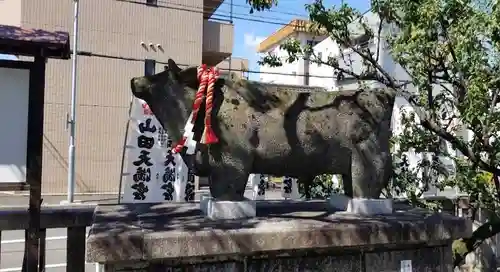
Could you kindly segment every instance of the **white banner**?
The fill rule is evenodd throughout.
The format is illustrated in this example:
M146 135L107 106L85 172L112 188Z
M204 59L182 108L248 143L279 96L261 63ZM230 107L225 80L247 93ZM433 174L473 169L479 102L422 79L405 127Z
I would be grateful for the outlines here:
M174 143L169 139L167 134L149 108L149 106L142 100L135 98L132 104L130 120L130 128L128 136L125 154L126 161L124 165L123 182L123 190L122 203L155 203L169 201L194 201L194 177L188 179L188 169L180 155L171 153L171 148ZM189 186L185 186L189 180Z

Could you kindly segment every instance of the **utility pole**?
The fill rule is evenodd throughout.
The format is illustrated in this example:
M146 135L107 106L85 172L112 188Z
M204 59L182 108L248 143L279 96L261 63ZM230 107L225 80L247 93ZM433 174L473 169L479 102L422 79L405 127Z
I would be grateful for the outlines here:
M232 51L231 54L229 58L229 66L228 64L229 75L228 79L232 79ZM231 0L230 3L230 23L233 24L233 0Z
M70 129L69 144L68 154L69 162L68 169L67 192L67 201L70 203L74 202L75 173L75 137L76 131L75 127L76 125L75 121L76 117L76 100L77 78L77 69L78 35L78 28L79 6L79 0L73 0L74 4L74 11L73 34L72 64L72 71L71 94L71 108L70 115L67 121Z

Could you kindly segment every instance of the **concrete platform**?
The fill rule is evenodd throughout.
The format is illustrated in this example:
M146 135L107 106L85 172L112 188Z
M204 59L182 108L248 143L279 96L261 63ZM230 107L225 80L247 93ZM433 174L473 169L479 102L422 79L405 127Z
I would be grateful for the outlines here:
M101 205L96 208L94 222L87 240L87 262L106 263L106 271L171 271L167 269L186 269L193 271L362 271L370 272L398 271L409 262L414 271L451 271L451 240L471 235L471 222L445 214L430 213L421 209L413 209L403 206L394 208L395 212L390 215L376 215L366 216L328 211L329 205L324 201L295 202L291 201L258 201L256 218L233 220L210 220L199 210L199 203L118 205Z

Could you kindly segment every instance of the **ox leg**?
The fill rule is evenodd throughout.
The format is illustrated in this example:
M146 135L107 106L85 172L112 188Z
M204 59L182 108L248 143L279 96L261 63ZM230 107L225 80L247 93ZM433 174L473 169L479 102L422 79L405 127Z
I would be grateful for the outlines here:
M243 170L231 167L218 167L211 170L209 181L211 196L218 200L233 201L240 201L244 200L244 195L249 174Z
M390 167L388 168L391 159L389 149L381 148L380 144L375 140L369 138L369 139L358 144L353 148L351 169L352 187L352 197L373 198L379 198L383 188L386 186L389 178Z
M351 174L342 174L342 184L344 192L345 195L352 198L353 196L353 187Z

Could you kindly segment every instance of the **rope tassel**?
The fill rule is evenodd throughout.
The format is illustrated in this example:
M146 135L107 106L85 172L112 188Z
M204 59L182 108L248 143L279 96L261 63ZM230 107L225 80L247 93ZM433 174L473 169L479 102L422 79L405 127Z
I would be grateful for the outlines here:
M205 107L206 107L205 116L205 126L201 141L201 143L206 144L210 144L217 143L219 140L212 129L211 122L213 103L214 89L215 83L219 76L219 72L217 68L213 67L209 72L208 79L208 86L206 98L206 102Z
M206 65L201 65L203 66L198 67L197 74L199 83L199 87L198 90L195 95L195 99L193 103L193 112L191 121L193 125L194 124L196 120L199 109L203 101L205 90L207 86L209 78L209 73L208 73Z
M203 64L197 69L197 75L199 83L199 87L195 95L195 98L193 104L193 110L191 115L187 122L194 125L201 105L205 97L205 112L204 129L201 140L201 144L210 144L217 143L219 140L212 128L211 122L213 105L213 100L215 83L218 79L220 74L218 68L214 67L207 69L207 66ZM193 135L189 131L185 131L184 136L172 150L173 153L177 153L181 152L187 141L193 139L187 139L187 135ZM194 127L192 125L188 126L187 123L185 129Z

